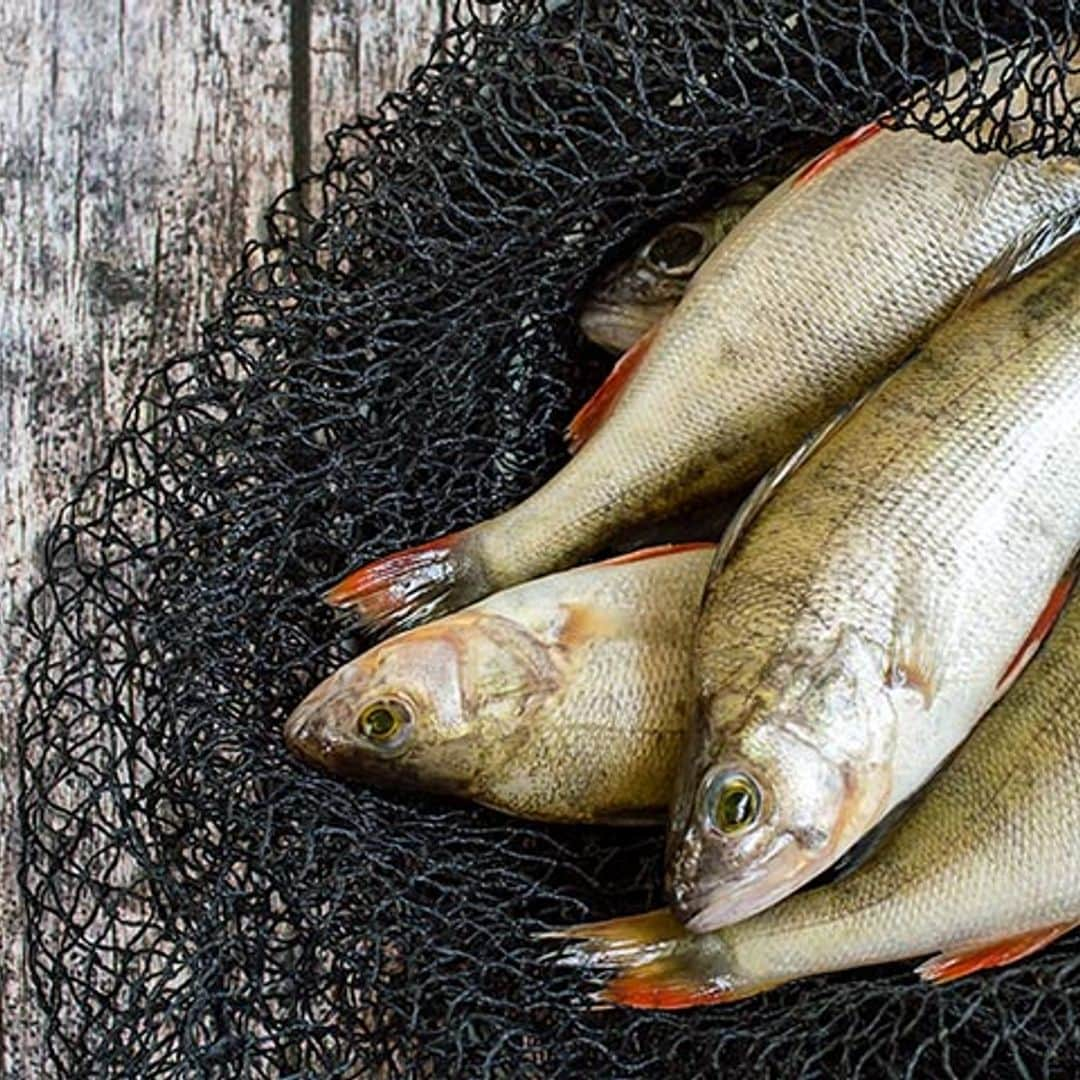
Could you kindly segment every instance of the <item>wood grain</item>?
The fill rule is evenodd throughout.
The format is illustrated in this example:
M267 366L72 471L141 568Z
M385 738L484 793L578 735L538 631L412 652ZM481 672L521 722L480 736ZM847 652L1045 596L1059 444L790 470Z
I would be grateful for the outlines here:
M425 55L446 14L443 0L244 0L18 0L0 6L0 589L0 1078L44 1076L39 1017L23 968L23 925L14 880L17 851L15 721L25 651L18 620L35 575L35 554L52 518L118 425L135 388L148 368L196 343L200 321L212 312L246 238L261 234L263 209L297 172L318 166L325 155L323 132L376 105Z

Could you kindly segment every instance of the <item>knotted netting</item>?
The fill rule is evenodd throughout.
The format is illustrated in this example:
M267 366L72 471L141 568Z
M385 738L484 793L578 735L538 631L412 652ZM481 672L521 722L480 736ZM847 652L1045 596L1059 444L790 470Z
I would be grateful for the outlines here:
M523 498L564 461L561 430L610 364L581 342L574 315L600 269L657 228L818 140L838 136L879 115L984 149L1075 155L1080 104L1062 94L1062 64L1018 70L1003 86L1026 111L1020 139L982 123L1001 99L987 94L979 72L998 50L1052 49L1075 69L1076 3L970 0L573 3L508 0L493 23L481 4L459 4L428 62L377 113L333 132L326 169L271 208L267 241L249 245L197 352L163 361L132 404L122 431L51 531L29 621L36 645L21 728L23 865L32 976L43 998L51 1063L60 1075L165 1077L1067 1075L1080 1059L1080 946L1074 937L1017 967L936 990L897 967L814 980L725 1008L670 1015L588 1010L579 976L546 961L534 930L658 905L662 833L537 826L469 806L348 786L296 764L281 745L281 722L307 689L365 644L318 602L320 591L357 562L476 521ZM944 75L966 65L973 76L945 100L932 89Z

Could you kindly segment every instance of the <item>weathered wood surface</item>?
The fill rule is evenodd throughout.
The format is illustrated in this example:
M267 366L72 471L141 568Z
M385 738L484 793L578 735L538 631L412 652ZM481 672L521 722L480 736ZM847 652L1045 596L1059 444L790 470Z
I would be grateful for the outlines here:
M374 106L388 88L400 87L446 19L447 0L138 0L8 0L0 5L0 467L0 953L0 1078L46 1076L39 1037L40 1019L23 967L23 924L15 884L16 852L14 726L25 646L19 636L20 609L35 578L35 553L55 511L100 453L147 368L196 342L200 321L212 312L246 238L260 234L262 211L298 170L321 164L324 132Z

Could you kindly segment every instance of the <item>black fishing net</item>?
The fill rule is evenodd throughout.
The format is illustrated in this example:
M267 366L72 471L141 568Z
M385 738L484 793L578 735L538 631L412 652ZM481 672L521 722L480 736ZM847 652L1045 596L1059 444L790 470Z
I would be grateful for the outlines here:
M726 1008L671 1014L588 1011L577 974L548 964L532 931L657 905L661 833L528 825L470 806L349 788L292 762L280 742L281 721L303 693L362 644L318 602L319 591L359 561L472 522L520 499L564 461L560 431L608 364L578 339L575 309L598 269L658 226L818 139L843 133L883 112L984 149L1004 142L999 132L975 134L994 101L983 93L978 68L997 48L1068 41L1080 8L1022 0L566 3L513 0L493 23L481 5L457 7L429 62L377 114L333 132L327 168L271 210L268 241L250 245L198 353L168 360L145 385L104 461L61 515L45 549L45 582L29 613L36 647L22 725L24 884L32 974L43 998L52 1065L61 1076L232 1077L1071 1075L1080 1057L1080 947L1070 939L1023 965L938 991L897 968L820 979ZM1009 149L1075 153L1079 104L1065 99L1052 64L1017 95L1031 122ZM930 91L937 79L966 63L976 72L965 90L944 101Z

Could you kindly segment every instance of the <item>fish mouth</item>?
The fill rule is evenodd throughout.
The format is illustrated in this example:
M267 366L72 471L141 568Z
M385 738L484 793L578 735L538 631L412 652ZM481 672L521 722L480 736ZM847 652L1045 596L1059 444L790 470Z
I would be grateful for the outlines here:
M630 347L647 331L666 309L661 308L654 315L651 310L632 315L626 309L612 304L594 303L581 312L579 320L582 332L592 342L611 352L623 352Z
M292 749L294 745L299 743L303 736L307 718L304 709L297 709L292 712L286 720L283 726L283 738L287 745Z
M821 867L801 854L796 845L790 842L782 844L755 869L741 874L738 878L716 876L692 887L683 886L672 891L671 906L678 918L688 930L697 934L711 932L745 920L762 912L784 899L813 877Z
M786 886L764 890L748 885L733 888L720 886L715 890L704 889L672 905L678 918L689 931L696 934L711 932L745 920L772 906L791 892L797 886Z
M301 703L287 719L283 727L283 739L289 752L297 759L307 765L314 766L331 773L340 773L342 769L342 747L339 740L334 737L332 729L319 714L318 708Z

